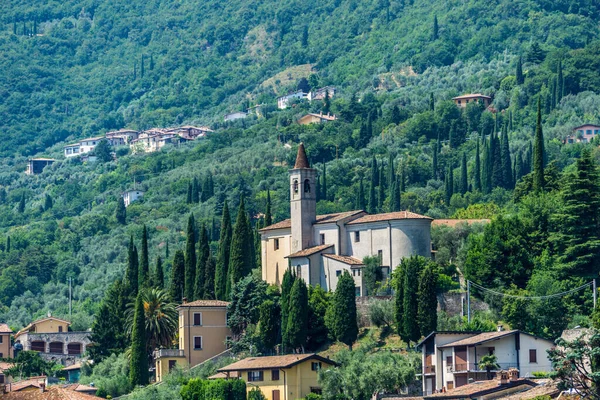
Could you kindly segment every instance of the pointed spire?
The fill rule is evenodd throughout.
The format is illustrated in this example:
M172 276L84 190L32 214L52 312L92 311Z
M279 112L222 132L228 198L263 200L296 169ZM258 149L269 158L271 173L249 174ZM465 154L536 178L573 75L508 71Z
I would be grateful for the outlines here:
M294 168L295 169L310 168L310 166L308 161L303 143L300 143Z

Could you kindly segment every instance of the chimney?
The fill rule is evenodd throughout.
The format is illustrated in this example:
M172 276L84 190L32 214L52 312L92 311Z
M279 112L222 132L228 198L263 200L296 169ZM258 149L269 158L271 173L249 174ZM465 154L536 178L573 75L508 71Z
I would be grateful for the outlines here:
M497 330L498 332L502 332L504 330L502 325L497 325Z
M519 370L516 368L510 368L508 372L509 376L510 382L514 382L518 380L519 376Z
M45 392L45 382L40 382L39 386L40 388L40 392L43 393Z
M509 373L505 370L503 370L499 372L498 377L498 385L500 386L505 385L509 383Z
M182 304L186 304L187 302L187 297L183 297L182 300Z

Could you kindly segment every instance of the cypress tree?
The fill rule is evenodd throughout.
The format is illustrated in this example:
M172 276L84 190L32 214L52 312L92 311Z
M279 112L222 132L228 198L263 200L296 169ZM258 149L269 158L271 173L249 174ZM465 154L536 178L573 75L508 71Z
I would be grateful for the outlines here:
M498 137L493 133L490 143L490 150L492 161L491 167L492 173L492 188L500 187L504 187L504 173L502 167L502 159L501 155L500 142Z
M449 165L448 170L448 172L446 176L445 189L445 197L446 203L449 207L450 201L452 197L454 189L454 184L453 169L452 165Z
M146 352L146 345L147 341L145 323L145 317L144 304L142 300L142 294L140 292L136 298L131 341L131 347L130 366L129 381L132 387L148 384L148 355Z
M491 174L492 168L491 166L492 162L490 153L490 149L491 137L488 143L484 137L482 144L483 148L483 154L484 154L482 166L482 188L484 194L489 194L491 191Z
M22 214L25 210L25 193L23 192L20 199L18 206L18 212Z
M324 161L323 166L323 170L322 181L321 190L322 196L321 196L323 200L328 200L327 195L327 189L326 170L326 164Z
M556 84L557 90L556 101L557 105L561 100L564 95L564 79L562 65L562 61L559 61L558 65L557 80L557 86Z
M544 141L542 129L541 114L541 102L538 96L537 118L537 122L534 142L533 159L533 187L535 192L539 192L543 191L545 187L544 168Z
M145 63L144 56L142 53L141 57L141 61L140 72L141 78L143 78L145 73Z
M207 262L210 256L210 251L208 237L205 224L202 224L200 231L199 246L197 257L195 276L194 295L194 299L205 299L205 292L204 294L206 272L205 269ZM213 287L214 287L214 279L211 280ZM213 293L214 289L211 290Z
M270 190L267 190L266 210L264 219L265 227L268 226L272 225L271 205L271 203Z
M236 220L232 233L229 267L228 289L228 294L233 285L250 273L254 263L251 248L253 246L250 227L247 224L247 219L243 197L242 196Z
M355 284L353 278L346 269L338 280L337 286L330 303L326 318L329 331L335 339L349 346L352 351L352 345L356 340L358 335L357 314L355 294Z
M437 179L438 177L438 156L440 149L440 140L439 135L438 133L438 138L435 146L434 146L432 158L432 179Z
M193 177L192 190L192 203L196 204L200 202L200 185L197 177Z
M173 301L178 303L182 301L183 297L185 297L185 258L183 250L177 250L174 255L171 271L171 276L170 281L169 292Z
M117 200L117 204L115 212L115 215L117 223L124 225L126 224L126 208L125 206L123 197L119 196Z
M165 247L165 258L168 259L169 257L169 243L167 239Z
M379 185L379 177L378 164L376 159L374 155L373 154L371 165L371 174L372 182L375 186Z
M159 255L156 260L156 262L153 281L153 286L158 289L164 289L164 271L162 263L162 259Z
M185 288L184 290L185 296L189 301L193 300L194 296L196 276L196 262L197 264L196 251L195 220L193 214L189 215L187 227L187 234L185 252Z
M516 155L515 160L515 184L517 183L520 178L524 175L523 170L524 172L522 155L520 152Z
M403 331L406 338L410 341L416 341L420 336L419 326L417 322L418 306L417 298L418 292L420 270L424 264L424 260L418 256L411 256L410 258L404 259L403 264L405 263L404 285L403 292Z
M268 354L272 352L274 348L279 342L281 319L281 313L280 306L271 300L266 300L259 306L259 338L267 353Z
M304 348L304 344L306 343L308 327L308 291L304 280L299 278L294 281L289 297L289 301L287 321L287 337L291 348L296 349L300 347Z
M205 276L204 280L203 297L205 299L215 299L215 261L212 256L209 249L208 259L207 258L204 270Z
M514 188L513 178L512 163L510 153L508 137L508 131L505 123L504 130L502 135L501 152L501 160L503 175L503 181L505 189L510 189Z
M394 160L392 155L390 153L389 158L387 176L387 184L388 190L392 186L396 179L395 175L394 164Z
M399 182L400 180L400 190L401 192L405 192L405 186L406 182L405 175L404 166L402 163L400 166Z
M474 179L474 189L477 191L482 192L481 174L481 170L480 151L479 138L477 138L475 160L474 175L473 173Z
M394 296L394 319L396 324L397 334L405 341L407 341L404 333L403 326L404 304L404 287L405 267L403 263L401 263L394 272L393 282L395 291Z
M226 300L226 293L228 270L230 254L232 231L230 214L227 201L225 201L223 209L221 224L221 228L216 265L215 280L215 297L220 300Z
M10 236L7 236L6 240L5 251L6 253L10 252L11 248L11 241Z
M126 282L127 293L134 297L138 294L138 261L137 252L135 248L133 240L133 236L131 234L128 250L128 266L126 272L125 282Z
M143 227L142 244L142 250L141 254L140 263L138 283L140 287L144 287L148 285L148 282L150 277L149 266L148 243L148 234L146 225L144 223Z
M533 145L532 141L529 141L529 145L526 156L526 162L527 160L526 169L526 173L531 173L533 170Z
M154 69L154 63L153 56L151 53L150 58L149 65L149 69L152 70Z
M401 195L399 177L397 176L395 182L394 180L393 187L391 193L391 198L390 202L391 206L391 210L389 211L394 212L401 211Z
M435 111L435 102L433 93L431 91L430 95L429 104L429 110L431 111Z
M522 66L522 56L519 56L516 68L516 82L518 85L522 85L524 82L524 78Z
M468 190L467 164L466 155L466 154L467 153L463 152L461 162L461 172L460 183L459 190L460 188L460 193L464 195Z
M284 350L289 346L289 340L287 326L288 328L288 315L290 295L295 279L295 277L290 270L291 269L286 269L283 276L281 288L281 298L280 302L281 306L281 324L282 346Z
M52 197L48 194L45 195L44 207L43 207L45 212L46 211L50 210L53 206L53 202Z
M434 15L433 27L432 36L432 40L437 40L439 36L438 37L439 31L437 15Z
M394 105L393 109L392 107L391 118L391 122L395 124L399 124L401 121L401 116L400 111L397 105Z
M376 200L375 189L375 185L373 181L371 181L369 188L369 197L367 207L367 212L371 214L377 213L376 212L377 207Z
M384 180L383 176L384 174L384 170L383 165L382 165L379 171L379 181L380 183L378 189L378 204L377 208L378 212L383 212L383 208L385 197L385 193Z
M421 337L422 336L426 336L437 329L437 276L434 263L429 262L420 274L417 299L418 299L418 303L417 320Z
M187 195L186 200L186 204L192 204L193 200L193 185L191 181L189 183L188 181Z
M359 187L357 203L357 209L360 210L367 210L365 199L364 188L362 176L359 181Z

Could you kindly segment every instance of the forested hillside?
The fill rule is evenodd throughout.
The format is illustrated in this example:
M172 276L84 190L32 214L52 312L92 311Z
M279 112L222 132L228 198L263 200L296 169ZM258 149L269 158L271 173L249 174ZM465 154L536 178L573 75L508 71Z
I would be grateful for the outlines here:
M597 274L593 261L582 266L563 256L565 244L596 241L597 231L576 229L588 216L581 214L563 229L565 206L584 199L568 199L570 177L584 145L562 146L561 141L579 123L600 123L600 45L597 22L600 6L592 0L554 1L385 1L180 1L72 1L23 4L13 0L1 4L0 112L3 135L0 144L3 170L0 174L0 232L4 238L0 258L0 318L16 328L49 311L60 317L68 314L66 278L74 278L74 329L88 328L109 284L124 277L130 235L139 247L144 223L148 227L150 264L160 255L165 261L167 278L175 251L185 248L187 219L192 212L198 227L206 226L213 256L218 253L221 215L226 200L234 222L242 196L253 227L261 226L269 189L275 222L289 216L287 169L293 161L297 144L304 141L310 160L320 171L318 212L324 213L361 208L373 213L406 209L436 217L498 218L482 233L453 237L454 233L434 233L439 263L450 276L459 268L470 278L488 287L545 294L558 292ZM186 123L208 124L217 129L208 139L146 155L120 154L116 161L88 165L72 160L55 163L38 176L23 175L25 156L39 154L59 157L65 141L125 127L139 129L180 125ZM283 111L276 110L275 97L295 88L303 76L312 87L335 85L339 91L330 102L301 102ZM577 297L562 310L541 305L526 312L569 313L570 317L557 326L551 317L525 329L549 336L590 309L588 300ZM540 108L546 178L544 187L533 192L538 99ZM496 114L474 104L461 111L450 99L468 92L491 94ZM143 200L128 207L125 225L114 216L121 191L135 187L147 191ZM267 104L265 117L222 124L223 113L262 103ZM294 122L305 112L334 112L340 119L323 125L300 126ZM525 308L508 304L503 317L514 323ZM212 180L212 188L189 200L190 189ZM505 307L490 300L499 314ZM590 164L599 157L595 149Z

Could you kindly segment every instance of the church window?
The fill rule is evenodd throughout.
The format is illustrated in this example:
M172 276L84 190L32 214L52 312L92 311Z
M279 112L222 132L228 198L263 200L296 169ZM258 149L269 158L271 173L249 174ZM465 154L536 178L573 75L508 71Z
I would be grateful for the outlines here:
M293 185L293 191L296 195L298 192L298 181L296 180L294 180Z
M360 231L355 231L354 234L354 242L360 242Z
M325 244L325 234L320 234L320 244L323 245Z
M280 245L279 244L279 239L277 238L275 239L274 240L274 250L278 250Z
M306 179L304 182L304 192L306 193L310 193L310 183L309 179Z

